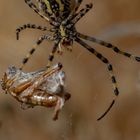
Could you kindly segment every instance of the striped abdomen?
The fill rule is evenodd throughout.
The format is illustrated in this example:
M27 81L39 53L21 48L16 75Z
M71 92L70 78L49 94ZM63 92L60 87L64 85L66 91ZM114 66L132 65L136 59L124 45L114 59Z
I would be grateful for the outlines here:
M42 10L48 17L52 18L59 17L62 19L65 19L70 14L73 9L74 5L76 4L75 0L38 0L39 6L41 11Z

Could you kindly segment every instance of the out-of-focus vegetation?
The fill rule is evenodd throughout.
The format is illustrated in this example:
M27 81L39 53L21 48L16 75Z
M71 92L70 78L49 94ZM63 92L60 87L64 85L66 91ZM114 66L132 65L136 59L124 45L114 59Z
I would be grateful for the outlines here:
M95 57L77 44L74 44L72 53L65 52L63 56L56 56L55 62L62 62L64 66L64 69L67 75L67 89L72 94L72 98L66 103L59 117L58 121L54 122L50 119L54 109L50 109L42 107L37 107L25 111L21 109L19 103L9 95L5 95L3 91L0 88L0 140L23 140L27 139L40 140L102 140L140 140L140 88L139 77L140 67L140 63L128 59L120 55L116 55L110 50L98 45L89 43L95 48L106 56L114 66L114 71L117 78L120 91L120 94L116 103L108 115L98 123L96 120L106 109L113 98L113 94L111 82L105 65ZM94 7L77 25L77 30L89 35L94 36L112 43L118 46L119 48L140 56L140 7L139 9L140 1L138 0L119 0L115 1L107 0L93 0ZM23 31L20 35L20 40L16 42L15 30L18 26L27 23L35 23L38 25L43 25L48 26L48 24L29 8L24 2L24 0L17 0L7 1L1 0L0 5L0 78L9 65L14 65L18 67L20 64L22 59L38 38L41 35L45 33L43 32L30 30ZM44 42L38 49L35 54L24 69L26 71L32 71L41 68L46 65L48 56L51 49L52 42ZM81 6L82 8L85 3L91 2L91 0L84 0Z

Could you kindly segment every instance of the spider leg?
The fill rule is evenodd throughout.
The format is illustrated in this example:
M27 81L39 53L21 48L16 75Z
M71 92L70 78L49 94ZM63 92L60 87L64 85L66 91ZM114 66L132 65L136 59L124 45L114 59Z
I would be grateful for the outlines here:
M85 8L81 9L77 14L76 12L80 5L80 3L79 3L79 5L76 6L75 10L72 11L71 14L68 16L68 18L66 18L66 20L63 21L63 24L67 24L67 22L68 22L70 21L73 20L73 24L71 25L76 24L93 7L93 4L92 3L88 4L86 6ZM80 1L79 1L80 2Z
M53 40L53 38L51 36L45 35L43 36L42 36L38 39L36 43L29 52L24 59L23 58L22 64L20 68L22 70L25 65L33 54L38 46L46 39L47 40Z
M24 30L27 29L37 29L42 31L46 31L47 29L47 27L44 27L33 24L25 24L16 29L16 37L18 41L19 39L19 33Z
M34 12L35 12L42 18L48 21L49 21L51 20L40 12L40 11L32 1L33 0L25 0L25 2L30 8L34 10Z
M121 54L127 57L136 61L140 62L140 57L134 55L127 52L121 50L117 47L111 44L101 40L97 39L93 37L88 36L80 33L78 33L78 36L82 38L83 39L91 41L106 47L109 48L110 48L116 53Z
M56 39L54 45L50 54L49 55L48 59L47 68L49 68L50 67L53 60L56 52L59 46L60 40L61 39Z
M71 12L67 19L64 21L63 21L65 25L68 21L72 20L76 15L77 17L77 14L75 14L78 9L80 6L83 0L77 0L75 1L75 5L72 9L74 10L71 10ZM68 1L68 5L69 7L69 3Z
M76 2L75 6L71 12L70 15L73 15L75 12L76 14L76 12L80 6L83 0L76 0Z
M90 11L92 9L93 5L91 2L90 4L86 4L86 7L82 9L76 14L75 15L74 20L73 18L73 23L76 24L85 14L86 16L86 13Z
M111 77L112 82L113 86L113 90L114 90L115 97L110 105L103 115L96 120L98 120L102 119L110 110L115 102L116 98L119 94L119 91L117 85L116 79L113 72L113 68L109 61L103 56L101 55L103 54L101 54L87 44L79 38L76 38L75 41L85 48L90 52L93 54L104 63L107 65L107 68Z

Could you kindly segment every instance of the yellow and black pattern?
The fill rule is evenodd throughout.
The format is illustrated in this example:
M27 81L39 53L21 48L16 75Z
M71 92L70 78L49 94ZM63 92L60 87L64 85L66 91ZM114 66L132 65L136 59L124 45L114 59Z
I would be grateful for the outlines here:
M52 19L57 18L55 17L60 17L64 19L65 18L70 14L71 10L70 3L71 5L70 0L39 0L38 2L42 11L49 17Z
M102 119L110 110L119 94L119 90L117 84L117 82L115 76L113 72L113 67L106 57L105 57L100 53L86 43L85 42L86 40L95 43L99 44L105 47L110 48L115 52L119 54L121 54L136 61L140 62L140 57L131 54L124 51L122 51L117 47L111 44L101 40L77 32L76 27L75 28L76 23L92 9L93 5L92 3L86 4L86 6L78 12L78 10L83 0L36 0L36 4L31 0L25 0L26 3L30 8L51 25L50 29L46 28L48 27L38 26L34 24L25 24L19 27L16 31L17 39L19 39L19 33L25 29L35 29L43 31L47 31L51 32L51 36L47 35L47 34L40 37L35 44L28 54L23 60L22 65L20 68L22 69L28 61L31 56L35 51L37 47L38 46L45 40L50 40L54 42L54 44L52 48L52 50L48 58L47 68L51 67L51 63L54 59L55 55L55 53L61 51L63 46L67 49L65 50L70 50L72 45L73 45L73 42L76 42L93 54L105 64L106 64L108 71L110 75L113 87L113 91L115 96L112 102L108 108L101 117L98 118L98 120Z

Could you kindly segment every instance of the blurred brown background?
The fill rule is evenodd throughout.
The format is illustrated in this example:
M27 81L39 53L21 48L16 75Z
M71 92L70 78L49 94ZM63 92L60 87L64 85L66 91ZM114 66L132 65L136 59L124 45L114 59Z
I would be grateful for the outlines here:
M114 66L114 71L117 78L120 91L119 97L116 103L108 115L99 122L95 121L105 110L113 99L113 93L110 78L105 65L94 56L78 45L74 44L72 53L65 52L63 56L57 56L54 62L62 62L64 66L64 69L67 75L67 89L72 94L72 98L66 103L59 117L58 121L54 122L51 120L51 116L54 110L42 107L37 107L25 111L21 109L19 103L9 95L5 95L3 91L0 88L0 140L30 140L28 139L37 140L115 140L140 140L140 74L140 63L131 60L115 53L110 50L98 45L89 43L95 48L106 56ZM93 1L94 7L77 25L77 29L83 33L94 36L112 43L118 46L119 48L140 56L140 0L119 0L115 1L109 0L84 0L81 7L86 3ZM22 32L20 35L20 40L16 42L15 30L18 26L27 23L35 23L38 25L44 25L48 26L48 24L29 8L24 2L24 0L15 0L7 1L1 0L0 3L0 60L0 77L1 77L9 65L19 66L22 59L40 35L45 34L40 31L27 30ZM51 48L52 44L45 41L40 47L24 69L26 71L33 71L46 65L48 54Z

